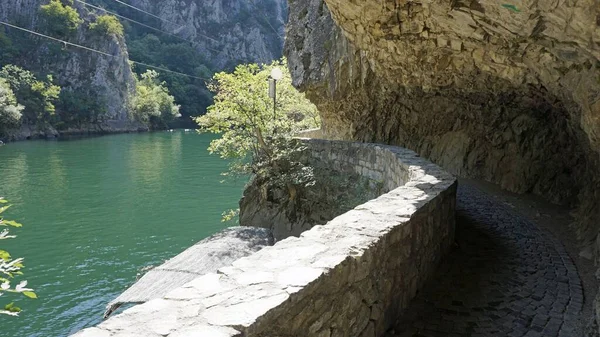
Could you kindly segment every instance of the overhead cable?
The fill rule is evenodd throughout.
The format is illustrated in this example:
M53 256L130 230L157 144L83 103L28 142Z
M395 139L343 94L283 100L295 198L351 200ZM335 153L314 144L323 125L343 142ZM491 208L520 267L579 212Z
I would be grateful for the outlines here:
M176 24L172 22L158 16L149 12L143 10L139 8L119 0L112 0L118 3L133 9L140 12L144 13L148 15L156 18L162 21L167 22L172 24Z
M114 12L105 9L86 2L81 0L74 0L84 5L113 15L117 17L134 23L150 29L159 32L176 38L193 44L194 42L183 38L174 34L167 32L140 22L126 17ZM209 47L205 47L211 51L220 52L220 51Z
M34 35L38 36L58 42L62 43L63 45L67 45L93 52L106 56L114 58L120 58L118 56L114 55L91 48L70 42L56 38L40 33L21 27L8 23L1 21L0 20L0 24L16 29L30 33ZM211 79L190 75L165 68L148 64L141 62L130 60L128 60L129 62L143 66L179 75L202 80L210 81Z
M112 0L118 3L133 9L151 16L156 18L164 22L166 22L177 26L178 24L160 17L156 15L129 4L119 0ZM218 43L219 41L216 40L216 39L204 34L198 33L196 34L200 36Z
M252 5L256 11L258 11L265 20L266 22L277 36L283 43L283 39L282 37L269 21L265 14L261 10L257 10L256 3L253 1L255 0L248 0ZM252 15L258 22L258 19L252 13Z

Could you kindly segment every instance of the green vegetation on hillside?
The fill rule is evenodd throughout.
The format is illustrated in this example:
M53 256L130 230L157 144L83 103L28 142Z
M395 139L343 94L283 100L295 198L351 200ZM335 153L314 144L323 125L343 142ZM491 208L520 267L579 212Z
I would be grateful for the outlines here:
M168 88L169 95L174 99L173 106L178 105L181 118L175 119L168 113L157 120L157 115L131 111L142 121L147 121L153 127L191 127L195 125L191 118L204 114L208 106L213 103L213 95L207 86L207 80L218 70L210 54L202 53L200 47L182 38L171 35L161 20L108 0L97 0L91 3L168 33L162 34L155 30L127 21L123 21L101 10L92 9L86 6L74 6L73 0L45 0L37 12L38 18L35 25L30 27L29 15L11 18L10 22L64 40L104 52L112 53L107 47L112 39L124 37L131 60L172 70L189 76L164 71L160 71L155 80L164 88ZM14 29L0 26L0 66L19 66L37 79L36 86L29 85L30 94L25 93L23 87L8 80L19 104L24 105L22 123L44 127L51 126L59 130L71 128L88 128L90 124L102 123L108 109L108 102L95 92L107 89L96 87L87 73L98 68L94 60L83 62L84 57L75 60L71 57L73 53L87 53L68 44L57 43ZM277 34L272 25L279 24L263 15L257 15L255 11L266 11L267 16L276 16L277 9L268 2L261 5L266 8L242 8L233 22L243 28L259 27L263 34ZM224 28L222 24L212 22L203 26L207 35L215 36ZM132 69L139 77L154 68L136 64ZM227 65L232 69L239 60L233 60ZM119 75L117 71L106 75L110 83L112 74ZM269 43L278 44L280 40L275 38ZM138 98L145 95L137 90ZM4 124L5 129L15 125ZM55 73L54 79L47 76ZM0 137L5 136L0 129Z
M101 88L92 87L73 90L71 88L63 89L59 99L56 104L57 108L58 119L54 125L59 129L70 127L81 128L91 124L97 124L102 122L106 116L107 108L106 103L96 94Z
M18 30L0 27L0 77L6 81L16 97L16 102L23 107L22 116L18 122L8 123L0 120L0 138L7 136L7 130L17 128L22 124L33 126L43 130L52 127L60 129L77 126L97 120L98 115L106 111L106 104L98 100L98 95L91 90L92 88L77 82L84 82L74 78L65 80L64 76L58 80L52 75L56 70L56 66L67 61L72 51L65 45L47 40ZM73 0L49 0L39 8L39 25L33 30L72 42L83 21L73 4ZM104 19L99 22L97 30L109 23ZM13 20L16 25L25 26L18 17Z
M197 77L193 78L161 71L160 80L164 81L177 102L181 107L180 112L185 119L189 121L189 117L201 115L212 102L212 95L206 87L205 80L200 78L210 78L214 72L210 63L189 43L170 37L159 36L149 33L142 36L135 34L131 29L127 35L129 55L134 60L145 63L160 66L175 71ZM137 66L133 69L139 74L145 72L148 68Z
M8 136L8 130L19 128L22 123L42 129L53 127L57 129L79 128L86 129L89 125L102 123L106 117L107 102L99 98L98 91L104 90L95 86L86 78L90 74L82 74L83 78L61 77L62 81L58 85L50 75L58 64L66 62L74 50L66 46L29 35L27 33L0 27L0 77L3 81L2 89L3 103L0 118L0 138ZM103 14L86 16L89 20L87 25L81 26L82 20L71 0L50 0L39 8L40 25L38 30L61 39L73 41L74 33L77 29L84 28L83 32L94 39L87 38L87 42L75 42L102 50L93 44L102 45L103 38L112 36L123 37L125 28L115 16ZM145 73L146 69L137 69L139 73L139 86L131 100L131 114L141 121L155 128L165 128L177 113L178 108L163 82L158 81L156 71L151 76ZM180 85L175 87L180 96L187 96L186 101L192 101L199 96L192 88L185 86L190 82L186 80ZM191 59L191 55L180 50L173 51ZM200 67L199 72L210 73ZM35 55L36 61L32 61L31 55ZM181 62L182 56L175 60ZM159 108L154 107L158 101Z
M179 113L183 116L180 127L194 127L190 117L203 114L212 102L212 95L206 86L204 78L210 78L214 73L214 67L209 59L203 55L190 43L172 36L161 34L147 28L125 21L124 24L116 17L100 11L92 11L90 16L86 16L87 24L83 25L87 30L88 36L95 37L84 42L77 41L91 47L102 38L111 36L125 37L131 59L144 63L158 66L189 75L188 77L161 71L156 79L163 83L180 107ZM69 54L75 50L62 45L31 36L26 33L0 27L0 66L13 65L24 67L41 79L52 72L54 65L67 61ZM47 123L57 128L82 127L90 123L98 123L102 121L102 114L106 112L106 102L98 99L93 86L83 85L72 86L73 82L62 79L58 84L64 87L56 104L56 113ZM72 5L72 0L48 0L48 3L41 6L39 12L42 32L58 38L73 41L73 32L82 27L83 20ZM98 5L103 6L110 10L122 12L127 16L151 26L161 27L160 21L126 9L113 2L98 1ZM132 69L139 77L151 68L137 65ZM25 62L30 56L35 54L40 62ZM174 126L175 120L170 118L169 127ZM24 118L23 123L31 123L31 119ZM162 119L159 125L165 126ZM28 106L19 100L22 105Z
M23 69L14 65L6 65L0 71L0 78L8 83L16 98L16 101L24 107L21 120L24 123L35 125L41 125L52 122L55 114L55 102L59 96L61 88L53 83L52 75L48 75L45 80L40 80L31 72Z
M124 29L118 18L112 15L100 15L95 18L95 21L90 23L89 26L90 31L97 33L101 35L113 35L119 37L123 37L124 33Z
M6 80L0 78L0 136L8 129L18 127L20 124L22 113L21 113L24 107L22 105L18 104L15 96L10 86Z

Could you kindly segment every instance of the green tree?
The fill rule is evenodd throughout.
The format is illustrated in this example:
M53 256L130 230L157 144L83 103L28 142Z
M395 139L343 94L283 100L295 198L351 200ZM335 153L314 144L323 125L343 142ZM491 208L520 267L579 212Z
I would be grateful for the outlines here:
M174 97L170 95L165 83L158 80L159 74L153 70L149 70L137 77L136 86L136 93L132 100L132 109L134 117L139 121L148 124L154 129L163 129L167 127L169 122L179 116L179 106L175 104Z
M83 88L75 90L62 90L58 101L56 105L56 110L59 116L59 121L56 126L59 128L72 126L81 127L85 124L92 124L100 122L102 117L106 115L107 110L107 106L106 102L98 97L97 92L102 89L93 86L89 88Z
M13 285L14 280L23 274L21 270L24 267L23 262L24 258L13 258L8 251L0 249L0 296L7 294L21 294L29 298L38 298L33 289L27 288L27 280L20 281L17 285ZM0 231L0 241L8 239L12 239L16 237L15 235L10 235L8 227L22 227L21 223L11 220L5 220L2 215L10 206L4 198L0 197L0 227L5 228ZM7 304L0 310L0 314L17 316L21 310L12 302Z
M162 43L160 39L155 35L151 34L146 34L143 38L131 39L127 38L128 44L128 50L131 58L142 62L156 64L160 62L156 62L160 56L159 52L162 48Z
M49 3L40 7L40 13L44 23L44 27L47 32L55 36L64 37L72 35L83 21L76 10L72 6L72 0L50 0Z
M211 60L205 58L189 43L161 35L160 37L149 33L134 33L130 30L127 35L129 55L137 61L155 65L159 65L172 70L198 77L192 78L166 72L160 74L160 80L165 81L170 93L180 106L180 112L185 119L178 121L186 124L181 126L188 128L193 127L187 117L200 115L205 113L207 107L212 104L212 95L206 87L206 81L199 78L210 78L215 73L211 69ZM139 73L146 72L146 68L140 66L135 70ZM139 29L134 26L133 30Z
M112 15L100 15L95 18L95 21L89 24L90 31L100 34L98 35L112 35L118 37L123 37L124 29L118 18Z
M0 78L5 80L9 84L15 95L18 102L24 106L23 113L23 122L27 123L38 124L38 125L48 123L54 115L55 111L54 102L58 99L61 88L53 83L53 79L51 75L47 76L45 81L38 80L32 72L23 69L14 65L6 65L0 71Z
M18 48L14 44L10 38L6 35L2 29L0 29L0 64L4 64L12 62L16 56L18 56L19 52Z
M0 136L4 135L7 129L19 127L21 118L21 113L24 107L22 105L18 104L15 96L9 84L5 80L0 78Z
M311 168L304 165L300 157L303 148L300 142L295 141L292 137L302 130L317 127L320 123L316 107L292 86L291 77L287 69L286 59L268 65L260 66L255 64L240 65L231 73L222 72L215 75L209 87L214 93L214 104L208 108L207 114L196 119L202 131L212 132L221 135L209 145L209 152L218 154L223 158L232 160L231 173L254 173L258 179L268 181L269 185L287 188L292 200L297 186L308 186L314 183L314 176ZM273 110L273 99L268 96L268 81L271 71L275 66L283 70L283 78L277 82L276 114Z

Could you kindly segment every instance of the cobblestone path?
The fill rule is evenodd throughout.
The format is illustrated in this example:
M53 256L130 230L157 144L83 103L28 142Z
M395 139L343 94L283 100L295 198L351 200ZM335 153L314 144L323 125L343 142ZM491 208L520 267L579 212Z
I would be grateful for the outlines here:
M386 336L510 336L578 336L577 325L583 302L582 286L576 267L560 242L551 235L517 214L507 206L502 205L474 187L462 186L458 189L456 246L443 262L432 279L414 299L406 313Z

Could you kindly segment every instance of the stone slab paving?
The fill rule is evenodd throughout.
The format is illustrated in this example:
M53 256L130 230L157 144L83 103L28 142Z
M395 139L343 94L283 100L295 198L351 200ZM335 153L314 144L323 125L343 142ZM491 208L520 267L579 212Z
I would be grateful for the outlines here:
M399 319L394 329L388 332L387 337L396 336L430 337L445 336L528 336L581 336L576 325L584 302L582 284L575 266L562 244L554 237L504 205L500 204L473 186L460 186L458 190L456 245L431 280L411 303L405 315Z

